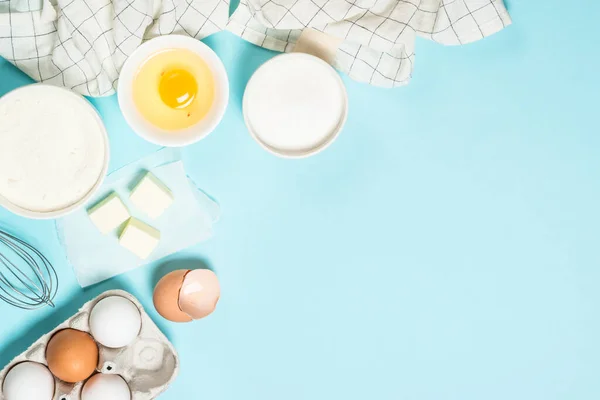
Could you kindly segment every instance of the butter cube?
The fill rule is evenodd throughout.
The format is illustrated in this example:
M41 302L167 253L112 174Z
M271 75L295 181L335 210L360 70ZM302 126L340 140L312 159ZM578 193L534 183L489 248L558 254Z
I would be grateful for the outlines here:
M130 198L132 204L152 218L155 219L162 215L167 208L173 203L173 196L170 190L152 174L148 172L133 189Z
M160 232L156 229L135 218L130 218L121 234L119 238L119 243L142 259L148 258L159 242L160 236Z
M92 221L100 231L101 233L106 234L112 231L118 227L128 219L129 219L130 215L126 207L117 194L114 192L88 210L88 215Z

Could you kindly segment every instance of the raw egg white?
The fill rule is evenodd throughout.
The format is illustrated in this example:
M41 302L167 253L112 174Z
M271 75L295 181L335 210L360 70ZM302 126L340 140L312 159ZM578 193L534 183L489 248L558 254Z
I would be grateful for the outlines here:
M135 340L139 333L141 328L141 315L139 310L136 305L126 298L119 296L112 296L103 299L97 303L91 311L89 320L91 333L96 341L106 347L113 348L119 348L124 347L130 344Z
M131 392L129 387L123 378L119 375L97 374L88 380L85 384L82 391L81 398L83 400L131 400Z
M220 285L217 277L212 271L205 269L197 270L176 270L164 276L158 283L155 288L153 300L155 307L161 316L173 322L189 322L195 319L201 319L211 314L214 310L220 297Z
M74 383L87 379L95 370L97 366L99 357L99 352L97 344L88 333L73 329L65 329L56 333L50 340L46 348L46 358L49 368L53 375L65 382Z
M52 400L55 390L55 383L54 378L46 366L33 362L23 362L15 366L9 371L4 380L2 389L5 400Z
M200 56L193 52L185 49L170 49L156 53L141 65L134 78L132 94L134 103L140 114L149 122L157 127L166 131L176 131L188 128L196 124L206 116L212 107L215 97L215 82L212 72L207 64Z

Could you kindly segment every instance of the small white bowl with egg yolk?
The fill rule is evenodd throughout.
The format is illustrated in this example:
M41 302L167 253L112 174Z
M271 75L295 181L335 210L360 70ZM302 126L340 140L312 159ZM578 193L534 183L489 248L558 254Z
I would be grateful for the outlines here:
M169 35L153 39L140 46L126 61L120 74L118 86L118 99L121 110L130 127L141 137L157 145L175 147L185 146L201 140L214 130L223 118L229 99L229 83L226 71L220 59L212 49L200 41L191 37L176 35Z

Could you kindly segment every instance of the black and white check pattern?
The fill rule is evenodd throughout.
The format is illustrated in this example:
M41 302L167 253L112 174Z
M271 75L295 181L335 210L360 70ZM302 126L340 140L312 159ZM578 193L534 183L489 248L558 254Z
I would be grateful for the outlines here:
M337 51L334 66L357 80L380 86L391 87L407 84L411 76L414 62L414 43L417 35L445 44L461 44L471 42L492 34L511 23L502 0L241 0L239 7L228 22L229 0L0 0L0 54L36 80L63 86L88 96L104 96L114 93L119 73L126 59L143 41L165 34L183 34L200 39L226 28L254 44L277 51L292 51L303 29L309 27L344 40Z
M144 41L160 35L173 34L182 34L200 38L225 29L229 14L229 0L54 0L0 0L0 55L8 60L36 80L66 87L85 95L98 97L113 94L115 90L119 72L128 56Z
M407 84L411 77L414 63L416 35L444 44L455 45L472 42L490 35L509 25L511 21L502 0L241 0L241 4L231 18L229 29L247 40L260 46L279 51L292 51L303 29L309 27L344 40L336 52L335 66L356 80L384 87L392 87Z

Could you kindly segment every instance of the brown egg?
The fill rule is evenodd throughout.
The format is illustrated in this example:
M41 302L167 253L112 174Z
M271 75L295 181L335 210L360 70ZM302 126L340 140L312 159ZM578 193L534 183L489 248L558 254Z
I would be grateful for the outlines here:
M220 287L218 279L216 275L213 271L206 269L197 269L189 272L185 277L179 296L179 305L181 310L195 320L203 318L212 313L215 309L220 296Z
M205 317L213 312L220 297L220 285L217 277L212 271L205 269L192 270L180 270L174 271L164 276L157 285L154 292L154 304L158 312L165 318L174 322L189 322L194 319L200 319Z
M90 377L95 370L98 364L99 352L97 344L88 333L73 329L65 329L54 334L47 345L46 352L46 358L48 366L53 375L65 382L72 383L80 382Z
M185 277L189 271L187 270L176 270L164 276L158 283L155 288L153 298L154 305L158 313L166 319L175 322L189 322L193 319L179 308L179 295Z

